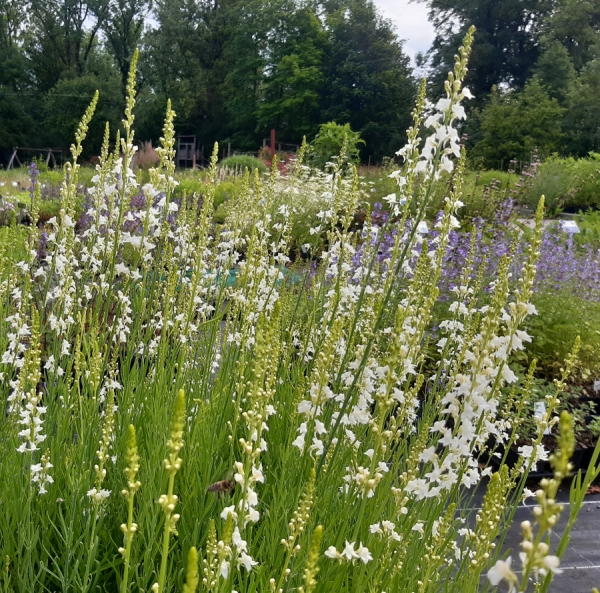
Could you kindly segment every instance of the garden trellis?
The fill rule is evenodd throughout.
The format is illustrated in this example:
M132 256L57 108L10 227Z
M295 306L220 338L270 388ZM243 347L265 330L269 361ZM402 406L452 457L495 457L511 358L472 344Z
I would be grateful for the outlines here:
M63 161L62 154L62 149L44 148L43 149L33 148L15 147L7 165L7 170L9 170L16 164L23 166L18 157L19 152L28 154L29 155L34 154L34 157L38 155L42 157L45 155L44 161L46 165L50 165L50 160L55 167L58 166L56 156L58 156L60 160L60 164L61 166Z

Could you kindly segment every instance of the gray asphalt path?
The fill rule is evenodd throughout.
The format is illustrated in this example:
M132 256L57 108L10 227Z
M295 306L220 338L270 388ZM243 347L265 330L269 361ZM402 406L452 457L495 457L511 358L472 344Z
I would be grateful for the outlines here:
M549 590L552 593L591 593L594 586L600 590L600 495L588 495L571 532L570 542L561 562L562 573L555 575ZM527 520L534 522L532 510L536 499L530 499L518 507L503 544L502 551L507 552L513 557L513 568L518 571L520 564L518 556L522 539L521 522ZM565 505L551 538L551 554L555 551L568 520L570 509L568 484L561 488L557 499ZM476 493L472 504L477 505L481 499L482 494ZM504 592L508 588L502 583L497 591ZM533 592L533 583L529 590Z

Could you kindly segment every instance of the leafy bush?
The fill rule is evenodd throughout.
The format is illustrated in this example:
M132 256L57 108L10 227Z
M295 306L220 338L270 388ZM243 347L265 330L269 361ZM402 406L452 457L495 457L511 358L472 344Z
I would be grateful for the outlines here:
M312 166L323 169L327 163L332 161L333 157L340 156L343 148L345 145L345 154L344 158L345 162L355 164L359 162L360 154L359 145L366 143L361 139L359 133L352 131L349 124L340 125L335 122L321 124L318 133L310 144L308 156L308 161Z
M229 199L238 195L241 187L241 180L235 180L233 181L221 181L214 189L214 193L213 202L215 210L217 209ZM181 198L185 195L190 196L195 193L202 197L207 190L207 183L201 179L190 177L185 177L179 179L179 184L176 188L174 194L176 197Z
M176 197L181 198L185 195L190 196L196 193L201 195L204 191L206 187L204 183L201 178L195 177L180 177L178 180L178 184L175 189L174 194Z
M563 209L586 208L600 207L600 161L596 155L591 155L589 159L582 159L551 157L540 165L530 186L524 197L525 203L534 208L541 196L545 196L548 209L552 212L557 212Z
M600 378L600 302L577 297L570 291L539 292L532 300L539 314L528 319L528 331L536 338L527 346L525 360L530 363L535 357L538 361L538 372L548 378L558 377L578 335L581 340L581 348L576 366L575 375L583 379Z
M591 246L596 250L600 250L600 210L591 210L584 212L580 212L576 218L576 221L581 233L577 233L573 236L577 246L580 247L587 245Z
M545 195L545 201L551 213L556 213L561 210L568 201L575 195L577 178L574 171L574 163L573 159L563 159L554 157L547 160L540 166L528 192L525 198L526 204L533 209L541 197Z
M265 173L268 169L265 163L258 158L247 155L234 155L223 160L218 163L218 167L227 167L231 169L238 169L243 171L247 168L251 173L256 169L258 169L260 173Z
M573 164L573 172L575 176L575 191L571 202L575 206L593 208L600 208L600 154L596 153L592 153L587 159L577 159ZM569 200L566 205L570 205Z

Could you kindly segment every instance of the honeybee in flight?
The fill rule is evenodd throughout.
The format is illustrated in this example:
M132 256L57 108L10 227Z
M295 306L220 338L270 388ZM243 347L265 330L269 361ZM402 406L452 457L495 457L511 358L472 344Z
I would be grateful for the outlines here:
M215 492L219 498L225 493L231 493L235 488L235 482L230 479L223 479L225 480L218 481L212 484L208 487L208 492Z

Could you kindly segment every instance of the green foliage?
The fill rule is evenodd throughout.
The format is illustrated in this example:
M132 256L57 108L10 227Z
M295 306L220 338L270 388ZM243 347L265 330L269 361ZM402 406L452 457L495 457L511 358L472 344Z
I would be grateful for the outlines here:
M538 79L534 78L526 86L522 92L507 91L502 93L497 90L493 93L489 102L483 109L480 117L481 139L474 148L474 155L481 158L485 166L491 168L507 168L512 159L528 162L534 150L538 150L542 156L546 156L558 150L562 139L561 120L564 110L555 99L550 98Z
M219 211L219 208L228 200L238 195L241 188L241 180L227 180L218 184L214 190L213 203L215 210ZM209 184L200 178L194 177L181 177L179 183L175 190L174 195L181 198L185 195L189 197L194 194L198 194L202 198L207 190Z
M575 241L577 246L590 246L596 250L600 250L600 210L590 210L588 211L579 213L576 219L580 232L574 236Z
M533 71L543 85L548 91L551 97L556 98L562 106L565 106L571 88L577 77L577 73L570 55L566 47L556 41L552 41L545 44L542 52Z
M268 168L262 160L251 156L243 155L238 155L229 157L217 163L219 167L226 167L232 169L238 169L242 172L247 168L252 173L254 169L258 169L261 174L267 172Z
M410 67L409 59L403 51L401 43L394 31L393 24L378 13L374 2L362 0L350 0L323 3L329 13L325 17L330 39L324 66L325 78L321 96L321 113L316 123L327 121L348 122L353 129L360 133L366 144L360 153L364 162L370 156L376 163L394 153L404 144L406 136L404 132L411 123L410 115L416 96L416 85Z
M558 0L552 4L554 9L550 12L543 26L544 39L555 41L561 44L568 52L576 70L580 71L588 62L597 57L600 41L600 5L594 0Z
M536 337L528 346L525 354L527 363L537 358L537 370L543 376L550 378L559 376L561 368L572 348L578 335L581 340L581 347L575 369L576 375L584 379L596 378L600 375L600 303L579 298L571 293L550 292L536 294L533 300L539 314L528 319L528 332Z
M113 130L119 127L122 112L121 91L119 83L116 78L105 80L90 74L81 77L69 79L62 79L47 94L44 106L45 114L45 119L49 126L48 136L50 144L54 146L69 146L79 122L86 108L97 90L100 94L95 117L90 126L88 141L86 145L86 156L94 155L99 153L107 120Z
M592 151L600 152L600 124L598 120L598 114L600 110L600 56L586 65L578 77L571 86L568 97L568 111L565 116L564 127L567 137L568 143L566 147L566 151L582 156Z
M589 158L582 159L551 157L540 165L532 182L522 198L530 208L535 208L541 196L544 195L548 209L555 213L565 208L595 208L600 207L600 160L593 155Z
M473 24L476 31L469 68L467 83L479 104L483 102L494 85L505 83L516 89L523 88L530 75L539 53L540 26L549 13L553 3L533 0L450 0L419 0L428 6L430 17L436 29L436 35L431 52L432 64L438 86L444 79L453 62L453 57L467 28Z
M459 218L466 222L476 218L482 218L488 221L493 221L508 197L514 195L514 187L519 177L512 173L491 170L493 171L471 171L465 173L462 189L464 205L458 214ZM444 207L445 199L453 187L452 179L449 175L444 175L433 185L430 215L433 219Z
M328 44L327 33L317 15L310 6L303 6L289 15L284 21L286 31L280 31L274 44L273 69L265 81L265 99L259 103L257 119L259 127L266 131L271 128L276 128L281 138L296 143L304 136L313 136L316 132L321 106L321 96L325 79L323 64Z
M349 124L340 125L335 122L330 122L320 125L318 133L310 144L308 158L311 165L321 169L325 167L326 163L331 162L333 157L341 155L343 146L345 149L345 162L352 163L357 163L359 159L360 153L359 145L364 145L365 141L361 139L360 133L352 131Z
M300 145L303 136L313 137L322 121L346 121L367 140L366 158L378 159L402 146L415 92L409 61L390 22L384 20L369 0L301 4L287 0L228 1L216 4L178 0L118 0L33 0L8 3L0 21L0 152L18 146L51 145L57 148L68 148L75 123L91 93L100 89L99 115L86 148L86 157L97 154L105 120L118 127L127 74L135 47L141 47L140 70L143 83L136 107L137 140L156 142L162 134L162 120L168 96L173 98L178 133L195 134L207 148L215 141L232 143L235 150L255 151L271 128L276 128L278 141ZM143 32L143 26L149 17L158 25Z
M574 161L571 159L563 159L554 157L547 160L539 167L535 177L532 182L529 191L524 195L525 202L530 208L534 208L537 204L542 196L545 196L545 203L548 209L552 213L556 213L561 210L568 201L573 198L576 190L577 178L574 171Z

